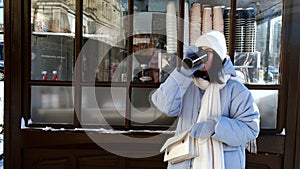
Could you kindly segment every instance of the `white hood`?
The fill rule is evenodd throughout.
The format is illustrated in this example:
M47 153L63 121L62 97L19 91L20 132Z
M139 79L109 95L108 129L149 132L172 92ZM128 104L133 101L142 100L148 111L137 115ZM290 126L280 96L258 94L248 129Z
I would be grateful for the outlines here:
M195 44L197 47L201 47L205 46L210 48L214 50L220 57L222 61L226 58L227 50L225 37L221 32L214 30L210 30L212 31L207 32L199 37L196 41Z

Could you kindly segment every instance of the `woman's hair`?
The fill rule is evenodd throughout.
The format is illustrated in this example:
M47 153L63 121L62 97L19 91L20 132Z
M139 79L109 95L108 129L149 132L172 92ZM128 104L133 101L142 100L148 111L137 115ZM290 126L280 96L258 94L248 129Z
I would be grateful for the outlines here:
M225 83L220 79L223 79L223 77L219 77L223 75L220 73L223 67L223 60L221 60L221 56L220 58L217 53L213 50L213 56L212 65L210 69L209 68L208 73L210 81L210 82Z

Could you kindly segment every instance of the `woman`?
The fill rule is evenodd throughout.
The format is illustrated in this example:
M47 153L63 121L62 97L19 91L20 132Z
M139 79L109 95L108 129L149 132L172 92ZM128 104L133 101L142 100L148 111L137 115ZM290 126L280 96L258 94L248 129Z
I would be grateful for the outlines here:
M233 78L237 75L229 57L225 55L227 52L225 38L222 33L213 30L202 35L198 38L194 46L187 49L184 57L189 57L191 53L196 53L200 50L205 50L208 56L207 61L192 69L175 69L168 78L152 95L152 100L155 106L161 111L169 116L178 116L179 120L177 125L176 134L189 130L191 136L199 139L199 156L195 158L174 164L168 163L168 169L188 169L192 168L197 169L245 169L245 145L250 141L255 139L259 133L259 111L249 90L241 83Z

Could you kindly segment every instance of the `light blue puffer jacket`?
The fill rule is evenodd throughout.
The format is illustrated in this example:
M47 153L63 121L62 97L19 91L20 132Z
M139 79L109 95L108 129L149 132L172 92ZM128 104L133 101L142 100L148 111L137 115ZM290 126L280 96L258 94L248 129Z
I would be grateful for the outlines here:
M233 79L229 79L225 87L220 91L221 103L222 117L218 119L215 129L215 134L211 137L217 140L223 142L224 147L225 169L245 169L245 146L247 142L256 138L259 133L259 111L250 92L243 84L238 81ZM176 69L170 74L168 79L153 93L152 100L155 106L164 113L169 116L179 116L176 132L178 134L190 128L196 122L200 108L201 98L203 97L204 91L195 86L191 77L187 77L182 74ZM168 169L190 169L192 166L192 160L187 160L183 162L175 164L168 164ZM229 58L227 56L223 69L226 74L236 75L234 68Z

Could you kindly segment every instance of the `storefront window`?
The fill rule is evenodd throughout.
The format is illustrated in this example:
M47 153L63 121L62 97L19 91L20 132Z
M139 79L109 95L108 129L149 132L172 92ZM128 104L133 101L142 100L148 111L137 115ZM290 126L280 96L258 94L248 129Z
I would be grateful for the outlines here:
M260 22L258 22L257 29L258 33L257 36L260 37L256 44L257 51L258 51L262 54L261 57L261 82L264 83L262 82L269 84L277 84L279 83L279 79L280 49L280 45L282 21L282 16L280 15L272 18L268 18ZM268 32L267 34L264 32Z
M60 124L103 126L107 125L128 127L145 126L171 126L175 119L165 116L151 104L149 97L156 88L165 81L171 72L179 65L178 61L188 46L194 45L197 38L204 33L213 29L224 33L226 40L228 51L233 61L239 79L251 89L262 113L262 128L276 128L277 112L278 85L280 85L279 70L281 31L281 1L260 5L256 3L237 1L234 18L230 14L232 10L229 2L214 2L206 0L193 0L189 1L167 0L160 1L154 0L114 0L110 1L102 0L97 1L84 0L80 8L74 4L76 0L58 1L31 0L31 42L30 79L26 84L31 91L31 97L30 116L33 123ZM60 106L60 87L69 92L73 92L72 98L67 98L70 103L67 107ZM272 104L262 104L266 97L259 94L255 89L260 89L260 85L268 86L266 91L273 100ZM66 117L55 120L57 111ZM236 20L234 33L231 29L232 19ZM79 8L81 16L77 17ZM234 36L233 42L228 41Z
M61 1L50 2L48 1L32 0L31 5L31 25L32 29L31 50L31 80L48 80L71 81L73 75L74 53L75 19L75 0Z
M132 66L132 81L136 83L156 83L163 82L171 71L176 67L178 31L178 15L179 1L175 0L170 1L168 0L159 1L151 0L146 0L140 1L136 0L134 1L133 30L133 45Z
M105 126L109 125L122 126L125 124L126 110L126 88L118 87L112 87L114 88L106 87L99 87L95 88L91 87L84 87L82 93L82 105L81 114L76 114L80 116L80 121L83 126L87 126L91 125L96 126Z
M127 20L126 16L128 12L127 1L111 0L113 1L84 1L83 6L83 47L80 53L80 58L82 61L82 80L89 82L126 82L126 67L127 47L126 49L127 41Z
M235 44L234 64L239 77L247 84L257 84L270 85L279 84L279 64L281 35L281 31L282 23L281 25L282 15L281 17L282 2L279 0L273 3L268 3L263 6L258 3L254 3L247 7L238 8L235 17L236 21L235 40Z
M74 115L74 111L72 89L71 87L51 86L33 86L31 89L31 121L28 123L45 124L73 124Z
M262 3L251 3L247 6L244 5L244 1L237 1L238 7L235 17L236 21L234 57L234 65L238 75L243 82L248 85L250 89L257 89L251 85L263 85L270 90L251 90L256 103L257 104L261 114L261 129L277 129L277 122L282 122L283 119L278 119L278 85L280 85L279 69L280 65L280 48L281 40L282 18L282 0L276 0L271 2L260 4Z
M263 129L275 129L276 127L277 122L277 118L278 98L278 90L250 90L252 94L260 112L260 127Z
M155 107L152 102L150 97L153 92L156 89L146 88L133 88L132 90L131 105L131 117L130 119L133 126L162 126L169 127L175 123L176 117L169 117L164 114Z

